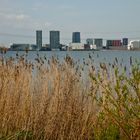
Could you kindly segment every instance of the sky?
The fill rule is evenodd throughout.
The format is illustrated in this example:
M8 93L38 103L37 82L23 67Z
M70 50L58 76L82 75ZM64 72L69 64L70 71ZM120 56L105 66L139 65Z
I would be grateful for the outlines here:
M86 38L103 38L104 40L109 39L120 39L124 37L128 37L130 39L140 39L140 0L0 0L0 44L4 44L7 45L13 43L31 43L36 44L35 34L36 36L36 30L42 30L43 34L43 44L49 43L49 30L60 30L60 35L61 43L67 43L71 42L72 38L72 32L78 31L82 33L81 34L83 44Z

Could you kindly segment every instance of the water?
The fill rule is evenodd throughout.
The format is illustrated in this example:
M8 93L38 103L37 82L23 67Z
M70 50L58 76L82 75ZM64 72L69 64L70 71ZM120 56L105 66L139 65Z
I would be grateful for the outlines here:
M116 57L117 59L119 68L121 72L125 66L127 70L126 73L127 74L129 75L131 70L130 65L130 57L133 61L133 63L136 59L139 63L140 61L140 51L115 51L107 50L103 51L103 50L101 51L43 51L38 52L34 51L30 51L27 53L23 51L18 52L18 56L20 56L24 55L25 59L29 62L36 62L35 58L45 58L48 60L52 58L52 56L57 58L60 62L64 61L64 57L67 55L71 56L75 63L76 61L77 66L83 66L84 63L83 71L81 73L81 77L83 77L84 81L89 73L89 71L93 65L95 67L97 71L100 69L100 63L104 63L108 65L109 67L109 64L114 64L114 61L116 64ZM8 51L4 56L4 58L8 58L11 57L16 58L17 56L17 52L15 51ZM1 53L0 56L1 54L0 58L2 55ZM47 62L49 61L44 61Z
M49 59L53 56L60 59L58 60L62 61L65 56L68 55L72 57L73 59L73 60L82 62L83 60L86 61L91 58L93 59L94 63L95 64L103 63L113 63L115 59L116 58L117 58L119 62L123 62L125 65L129 66L130 58L131 56L133 60L138 59L136 60L140 61L140 51L116 51L107 50L103 51L42 51L38 52L34 51L29 51L27 55L27 60L30 61L34 61L34 59L38 57L37 54L38 56L44 58L45 56L48 60ZM5 56L5 58L12 57L16 58L17 51L8 51ZM26 54L27 53L23 51L19 51L21 52L18 52L19 56Z

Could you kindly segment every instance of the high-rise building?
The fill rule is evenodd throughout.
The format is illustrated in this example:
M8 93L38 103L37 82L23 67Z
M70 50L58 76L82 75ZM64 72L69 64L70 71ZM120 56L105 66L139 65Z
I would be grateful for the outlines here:
M42 47L42 31L41 30L37 30L36 33L36 42L37 48L39 51Z
M88 38L87 40L86 38L86 44L91 45L93 45L93 39L92 38Z
M80 32L73 32L72 37L72 43L81 43Z
M60 32L58 31L50 31L50 46L51 50L59 50L60 48Z
M103 45L103 39L96 39L95 38L94 43L96 46L97 47L102 47Z

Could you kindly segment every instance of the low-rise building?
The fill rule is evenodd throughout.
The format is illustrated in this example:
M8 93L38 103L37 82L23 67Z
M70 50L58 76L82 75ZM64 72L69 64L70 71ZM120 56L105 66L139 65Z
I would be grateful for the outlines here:
M98 39L94 39L94 45L96 45L97 49L99 46L99 48L103 47L103 39L101 38L96 38Z
M94 45L84 44L84 49L87 50L92 50L92 49L96 50L97 49L96 45Z
M92 38L88 38L87 40L86 38L86 44L91 45L93 45L93 39Z
M36 50L37 49L37 45L31 44L13 44L10 46L10 50L15 51L21 51L32 50Z
M84 45L81 43L70 43L69 46L69 50L84 50Z
M130 41L127 48L129 50L140 50L140 40L132 40L134 41Z

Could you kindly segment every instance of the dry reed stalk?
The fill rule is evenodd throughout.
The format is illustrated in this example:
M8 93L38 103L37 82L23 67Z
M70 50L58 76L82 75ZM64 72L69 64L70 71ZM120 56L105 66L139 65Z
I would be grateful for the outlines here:
M84 66L76 66L71 57L66 56L63 63L60 63L58 59L54 57L47 62L50 62L46 65L43 59L38 56L35 64L28 63L24 57L20 57L18 56L16 64L12 61L16 61L11 58L5 62L0 63L0 139L34 139L38 140L55 139L77 139L81 140L96 139L138 139L139 137L139 101L137 96L132 96L132 92L135 92L135 95L138 95L139 85L138 87L139 82L136 76L139 76L139 70L135 71L134 76L129 78L125 75L120 75L118 71L114 68L118 65L108 66L104 63L100 64L100 68L98 72L96 71L95 67L85 63L84 65L91 67L90 76L93 80L88 82L88 86L83 82L81 76L81 71L83 71ZM136 90L132 82L133 80L137 86ZM117 64L119 63L116 59Z

